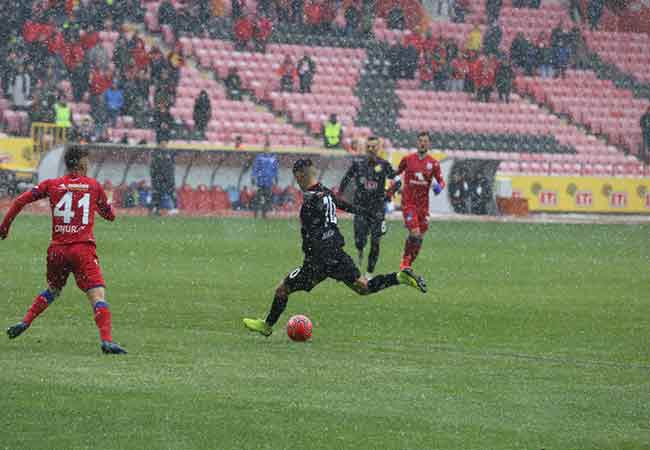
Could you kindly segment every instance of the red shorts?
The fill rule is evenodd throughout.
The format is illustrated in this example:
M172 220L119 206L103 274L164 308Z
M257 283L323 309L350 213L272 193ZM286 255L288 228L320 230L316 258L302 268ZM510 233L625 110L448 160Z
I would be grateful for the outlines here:
M61 245L52 245L48 248L47 265L47 279L49 287L53 289L60 290L64 287L70 274L74 274L77 286L84 292L94 288L106 286L101 270L96 252L96 248L94 244L86 243L77 243L79 244Z
M406 228L410 231L418 231L423 234L427 232L428 228L428 224L429 214L428 208L424 209L413 206L406 206L403 210L404 221Z

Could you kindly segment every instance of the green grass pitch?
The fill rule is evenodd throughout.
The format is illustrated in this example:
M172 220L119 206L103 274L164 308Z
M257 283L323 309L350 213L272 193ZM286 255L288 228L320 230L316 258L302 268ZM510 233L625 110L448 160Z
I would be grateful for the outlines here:
M90 306L71 280L64 294L17 340L0 339L0 449L294 449L623 450L650 449L650 226L433 223L415 267L429 281L429 295L400 286L370 297L361 297L329 280L309 294L295 294L271 339L246 333L240 318L266 315L277 281L301 262L298 221L277 220L266 223L243 219L122 218L112 225L100 221L95 230L113 312L114 338L131 352L125 358L101 355ZM44 256L49 236L49 218L24 216L16 220L9 240L0 242L0 318L6 327L20 319L36 293L44 287ZM392 271L400 258L405 232L400 223L392 223L383 244L378 272ZM303 344L289 342L283 328L288 316L304 312L315 322L313 341ZM353 251L350 221L342 221L349 249Z

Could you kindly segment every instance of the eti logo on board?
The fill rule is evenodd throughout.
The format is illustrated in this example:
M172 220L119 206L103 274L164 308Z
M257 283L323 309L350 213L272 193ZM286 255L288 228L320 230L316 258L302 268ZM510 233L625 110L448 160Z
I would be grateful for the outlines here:
M558 200L558 196L556 191L543 191L545 190L539 192L539 201L541 205L548 206L557 206Z
M593 196L591 191L577 191L575 194L575 203L576 207L591 207L593 203Z
M622 191L615 191L610 194L609 202L611 207L616 208L625 208L627 205L627 193Z

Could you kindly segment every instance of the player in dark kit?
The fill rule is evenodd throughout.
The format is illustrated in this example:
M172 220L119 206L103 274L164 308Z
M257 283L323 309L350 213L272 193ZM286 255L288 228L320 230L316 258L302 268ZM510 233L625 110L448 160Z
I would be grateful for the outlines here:
M30 191L19 196L13 203L0 226L0 239L4 239L8 236L11 224L15 218L26 205L41 199L48 198L52 212L52 237L47 256L47 274L48 288L37 296L21 322L8 328L7 333L10 339L16 338L28 329L34 319L44 311L60 294L70 274L74 274L78 288L85 292L94 310L94 319L99 330L102 352L114 354L127 353L124 349L112 341L111 311L105 300L105 284L97 256L93 229L95 212L99 213L105 220L114 221L115 215L112 206L108 203L106 195L100 184L94 179L86 176L88 165L88 151L78 146L71 146L65 152L64 159L68 173L60 178L45 180Z
M310 291L328 277L344 283L360 295L368 295L399 284L404 284L426 292L426 285L422 278L415 275L411 269L385 275L378 275L369 280L362 276L354 261L344 250L344 239L338 228L336 212L337 208L356 214L371 214L368 210L348 204L338 199L332 191L317 182L316 173L311 161L307 159L300 159L293 166L294 176L304 194L304 200L300 211L302 242L304 257L303 265L289 273L276 289L271 308L265 320L259 319L243 319L244 325L251 331L260 333L265 336L271 336L273 327L287 306L288 298L291 293L299 291Z
M344 192L351 181L355 188L354 205L366 208L371 212L371 216L359 214L354 216L354 229L355 243L358 253L358 264L362 267L364 250L370 233L370 252L368 256L367 274L370 278L375 269L379 257L381 237L386 233L386 226L384 218L386 190L385 192L386 179L395 179L395 173L390 163L378 156L379 148L379 138L371 137L367 139L366 148L367 156L353 162L340 183L340 193ZM395 189L399 188L399 180L395 184Z

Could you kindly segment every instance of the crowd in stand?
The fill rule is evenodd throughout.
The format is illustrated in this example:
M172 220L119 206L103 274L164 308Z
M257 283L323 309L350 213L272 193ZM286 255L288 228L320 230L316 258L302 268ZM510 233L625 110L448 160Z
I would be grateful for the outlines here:
M122 25L127 20L143 20L139 1L83 0L76 2L50 0L42 2L17 1L17 10L3 9L1 20L16 24L11 27L2 27L3 33L9 34L0 43L0 77L4 94L11 100L15 109L28 111L30 122L49 122L69 128L74 138L84 141L103 141L107 139L106 127L116 125L119 116L128 115L133 117L135 126L141 128L156 127L156 113L165 105L167 109L174 103L180 68L183 64L181 49L177 47L166 56L155 46L147 51L143 39L136 33L127 32ZM90 113L94 126L90 127L86 120L77 123L68 101L80 102L87 101L91 104ZM108 54L98 35L101 30L120 32L112 55ZM69 81L71 88L71 96L62 88L62 81ZM152 88L154 93L152 103L149 95Z
M476 24L464 43L460 44L453 39L448 39L441 35L436 37L429 31L424 34L412 33L405 35L403 41L391 47L389 55L390 67L389 75L395 79L419 79L423 88L441 91L461 91L474 93L479 101L490 101L491 93L496 89L500 100L508 102L516 69L520 69L528 76L555 77L564 76L571 63L579 65L581 60L586 54L586 46L578 26L566 31L563 22L559 22L549 35L542 32L534 42L529 42L521 32L513 41L509 52L501 51L503 31L496 17L483 34Z

